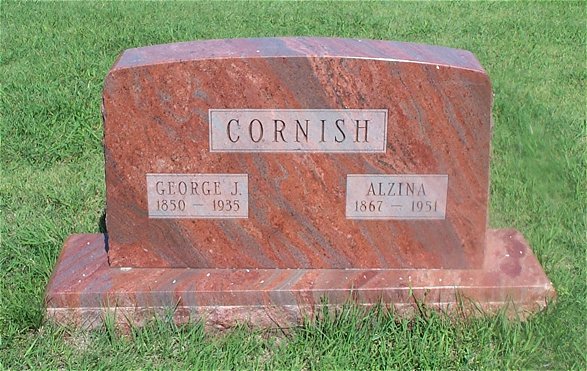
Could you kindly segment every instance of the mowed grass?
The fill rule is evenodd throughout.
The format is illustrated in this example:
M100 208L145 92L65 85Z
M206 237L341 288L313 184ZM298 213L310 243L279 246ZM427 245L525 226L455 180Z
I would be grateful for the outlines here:
M586 239L587 173L585 92L586 60L586 7L584 2L536 3L276 3L272 2L90 3L24 3L0 2L1 39L0 56L1 179L0 186L0 369L44 368L279 369L481 368L586 369L587 329ZM238 328L223 334L206 334L199 324L177 327L163 318L124 336L108 325L93 331L78 331L43 322L43 293L65 238L71 233L98 232L104 204L101 104L102 80L120 52L126 48L197 39L273 36L307 35L412 41L468 49L475 53L491 77L495 94L490 213L492 227L515 227L524 233L558 292L558 301L526 322L508 321L502 316L471 319L450 318L426 311L413 319L400 319L379 309L362 316L354 306L283 334Z

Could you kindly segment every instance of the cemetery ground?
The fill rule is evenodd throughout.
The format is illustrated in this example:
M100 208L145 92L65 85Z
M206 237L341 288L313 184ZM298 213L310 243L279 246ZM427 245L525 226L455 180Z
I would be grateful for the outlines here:
M0 62L1 175L0 190L0 369L42 368L283 369L465 368L586 369L587 281L586 243L587 170L585 94L586 57L585 3L271 3L31 3L1 2L0 7L1 37ZM104 205L104 165L100 108L103 79L119 53L127 48L198 39L274 36L307 35L421 42L471 50L490 74L494 93L490 212L490 227L514 227L524 234L558 292L558 300L524 322L507 320L503 315L466 318L444 316L425 308L412 319L395 318L390 313L376 309L363 316L353 305L338 313L284 332L237 328L221 334L205 333L200 324L177 326L163 318L124 335L107 323L92 332L56 326L43 320L43 293L65 238L74 233L99 233Z

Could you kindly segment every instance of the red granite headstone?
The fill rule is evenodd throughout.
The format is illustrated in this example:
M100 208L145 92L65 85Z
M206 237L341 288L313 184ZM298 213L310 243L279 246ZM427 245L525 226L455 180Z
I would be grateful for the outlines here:
M153 308L176 307L178 320L190 314L205 315L212 323L227 325L239 320L262 324L277 315L280 323L299 319L300 308L313 308L322 296L337 305L352 296L360 303L409 304L409 292L433 292L425 298L431 304L455 303L458 291L482 303L504 303L509 299L528 309L536 308L555 292L522 237L514 231L487 231L487 213L492 92L487 74L469 51L395 42L313 38L273 38L204 41L129 49L120 56L105 80L103 104L107 202L107 242L103 235L72 237L66 244L47 293L49 313L55 317L91 320L105 308L122 308L135 320ZM76 284L81 271L90 267L93 271ZM63 261L82 258L79 268Z

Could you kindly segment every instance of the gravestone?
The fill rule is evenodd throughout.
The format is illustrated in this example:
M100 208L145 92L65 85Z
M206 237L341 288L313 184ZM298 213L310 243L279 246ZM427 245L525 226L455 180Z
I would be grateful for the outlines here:
M471 52L434 46L382 41L316 38L271 38L203 41L129 49L120 56L105 79L103 102L107 234L74 235L67 240L45 295L48 315L58 321L93 327L108 312L116 312L120 321L138 322L172 308L176 321L202 317L208 325L226 327L240 321L262 326L289 325L312 313L325 300L334 307L351 299L360 304L384 303L409 310L418 301L450 310L458 307L460 298L469 298L488 310L511 303L526 312L541 309L556 293L520 232L511 229L497 230L487 228L492 91L488 76Z

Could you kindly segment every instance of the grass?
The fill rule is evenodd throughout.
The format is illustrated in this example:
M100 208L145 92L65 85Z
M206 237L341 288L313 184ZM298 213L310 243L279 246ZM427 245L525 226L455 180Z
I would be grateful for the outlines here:
M0 5L1 38L0 59L1 176L0 189L0 368L105 368L284 369L475 368L586 369L587 262L586 257L587 157L585 95L586 59L586 3L340 3L210 2L148 3L144 2L26 3L2 1ZM491 76L495 93L490 222L493 227L515 227L524 233L558 292L558 301L526 322L507 321L501 316L458 321L432 313L411 319L399 319L376 309L364 317L351 307L284 335L238 328L225 334L205 334L199 324L179 327L161 319L124 337L108 326L88 332L58 327L43 322L42 295L64 240L71 233L98 232L104 204L104 182L100 107L103 78L119 53L126 48L197 39L273 36L282 35L310 35L414 41L472 50Z

